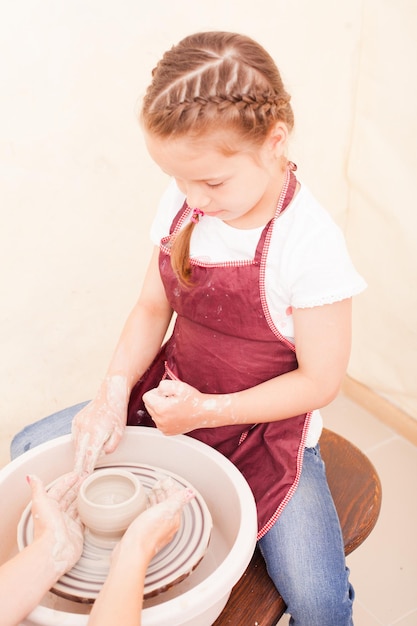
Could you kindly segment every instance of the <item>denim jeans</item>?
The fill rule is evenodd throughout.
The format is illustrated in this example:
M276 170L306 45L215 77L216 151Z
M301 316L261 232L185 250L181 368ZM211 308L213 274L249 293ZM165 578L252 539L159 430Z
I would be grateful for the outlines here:
M305 449L303 469L297 490L285 508L275 524L258 543L267 565L268 572L287 605L287 612L291 615L290 624L294 626L352 626L352 606L354 593L348 579L349 571L345 564L343 541L339 521L328 486L323 462L320 456L319 446Z
M27 426L17 433L12 440L10 448L10 454L12 460L32 448L51 439L71 433L72 419L89 402L87 401L67 408L44 418Z
M349 571L345 565L344 548L339 521L328 486L323 462L320 456L319 446L305 449L302 474L296 491L275 524L259 542L259 546L267 565L268 572L287 605L287 611L291 614L290 624L294 626L352 626L352 605L354 593L348 579ZM71 424L75 415L88 402L83 402L47 417L26 427L15 436L11 444L11 459L45 441L71 432Z

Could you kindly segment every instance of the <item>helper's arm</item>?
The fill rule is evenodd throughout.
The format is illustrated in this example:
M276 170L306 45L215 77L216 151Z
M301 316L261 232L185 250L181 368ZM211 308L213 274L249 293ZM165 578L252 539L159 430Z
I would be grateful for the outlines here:
M174 493L164 500L149 508L132 523L115 549L112 558L110 571L90 614L88 626L113 626L118 623L127 626L140 626L146 570L149 563L156 553L172 539L180 524L180 513L182 508L194 495L191 490L185 489Z
M35 476L28 477L32 491L32 512L34 523L34 541L0 567L0 609L2 626L13 626L20 623L38 604L50 587L69 569L74 565L81 555L83 543L82 525L78 517L75 503L80 480L75 474L69 474L62 477L60 484L52 487L48 494L39 478Z

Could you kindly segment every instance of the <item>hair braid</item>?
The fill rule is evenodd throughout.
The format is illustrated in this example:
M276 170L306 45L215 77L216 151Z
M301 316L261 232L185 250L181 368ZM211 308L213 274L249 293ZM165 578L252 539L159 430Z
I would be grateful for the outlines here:
M215 31L198 33L185 38L165 53L152 73L152 81L145 94L141 112L141 120L147 132L160 138L188 136L198 137L214 129L226 129L242 137L247 144L262 145L269 132L278 121L283 122L292 130L294 120L289 95L285 89L278 68L270 55L259 44L248 37L233 33ZM192 229L187 227L176 236L171 251L171 261L182 282L190 284L191 267L189 261L189 245ZM226 143L218 148L229 155L231 148Z

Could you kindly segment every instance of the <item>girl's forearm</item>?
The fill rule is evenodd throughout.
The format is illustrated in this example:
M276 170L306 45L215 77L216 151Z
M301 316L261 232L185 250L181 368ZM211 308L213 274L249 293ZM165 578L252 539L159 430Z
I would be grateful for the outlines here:
M236 424L247 424L271 422L285 419L324 407L337 396L343 376L336 377L332 380L321 380L318 376L310 378L297 369L248 389L230 394L207 396L203 403L206 410L205 419L207 424L214 426L222 426Z
M329 382L318 377L311 378L304 375L298 369L265 382L255 387L233 394L229 407L229 415L226 419L232 423L236 420L240 423L269 422L288 418L321 408L330 403L336 397L342 380Z
M138 303L129 316L124 327L107 371L106 379L115 375L125 377L129 392L151 363L160 348L168 327L171 317L171 311L158 312L153 311L142 304Z
M159 350L167 331L172 315L172 310L167 300L164 288L159 273L159 249L155 248L147 271L140 296L125 324L118 343L108 368L106 378L116 375L125 377L129 394L134 385L146 370Z
M293 312L295 324L296 348L298 368L249 389L230 395L226 412L225 419L229 423L246 423L267 422L284 419L324 407L334 399L339 391L348 363L350 351L351 303L349 299L329 305L307 309L298 309Z

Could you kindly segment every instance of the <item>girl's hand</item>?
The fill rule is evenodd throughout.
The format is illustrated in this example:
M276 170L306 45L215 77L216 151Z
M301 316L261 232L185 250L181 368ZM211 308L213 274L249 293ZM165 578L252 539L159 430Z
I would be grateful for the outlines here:
M198 428L204 428L224 425L225 412L231 403L231 398L227 395L212 395L204 394L184 382L172 380L163 380L156 389L152 389L143 395L143 400L147 409L158 429L166 435L173 435L185 433Z
M102 452L109 453L114 451L122 438L126 424L128 399L128 392L126 380L123 376L111 376L106 379L97 397L85 407L75 416L72 426L72 432L75 444L75 471L82 476L89 474L93 471L98 458Z
M81 479L76 473L72 472L63 476L47 493L41 480L36 476L27 476L32 492L32 514L34 526L34 541L40 540L44 543L46 553L50 556L52 561L51 565L57 579L72 567L77 562L81 555L83 547L83 527L78 515L76 500Z

